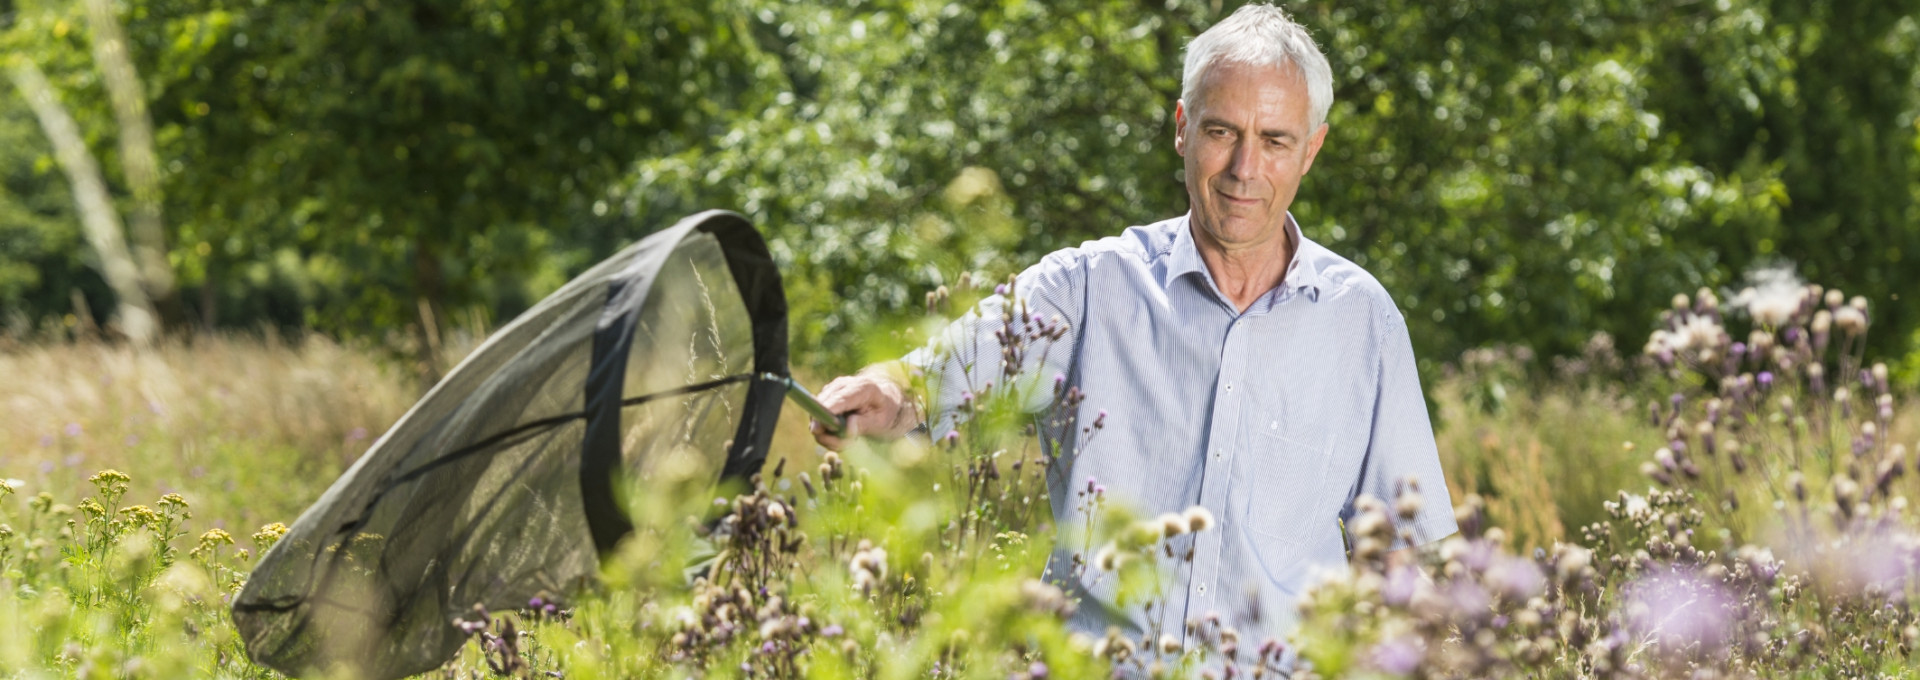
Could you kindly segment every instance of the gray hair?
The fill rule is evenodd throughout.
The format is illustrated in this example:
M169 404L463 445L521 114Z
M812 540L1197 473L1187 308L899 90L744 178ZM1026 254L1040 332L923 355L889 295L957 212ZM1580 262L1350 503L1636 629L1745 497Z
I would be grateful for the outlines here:
M1248 4L1202 33L1188 44L1184 64L1181 97L1190 108L1195 102L1195 95L1206 69L1221 61L1260 66L1293 65L1303 77L1307 87L1311 131L1324 123L1333 98L1331 72L1328 62L1304 27L1295 22L1280 8L1263 4Z

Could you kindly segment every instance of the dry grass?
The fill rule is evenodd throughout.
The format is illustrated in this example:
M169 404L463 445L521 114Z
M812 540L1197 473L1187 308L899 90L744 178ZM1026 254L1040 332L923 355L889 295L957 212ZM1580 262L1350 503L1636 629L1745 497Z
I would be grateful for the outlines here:
M84 479L101 468L121 469L134 477L130 498L145 502L164 493L179 492L191 502L202 526L253 527L268 521L289 521L409 406L416 395L410 377L365 353L317 336L291 340L268 336L221 335L171 341L144 355L122 346L91 342L32 345L0 354L0 477L24 479L28 495L45 490L60 499L78 498L91 488Z
M402 367L319 336L294 339L226 334L171 342L144 356L117 345L89 342L30 345L0 355L0 477L25 480L28 494L46 490L61 499L79 498L91 489L84 479L97 470L115 467L135 477L131 497L143 501L171 491L187 496L204 526L250 528L269 521L290 521L410 405L417 395L413 377ZM1545 546L1577 534L1580 525L1599 519L1600 504L1617 490L1647 487L1636 469L1659 436L1624 400L1600 392L1550 386L1531 394L1517 384L1501 408L1490 410L1467 398L1473 384L1456 377L1433 384L1441 429L1436 434L1454 498L1482 494L1495 524L1505 527L1519 546ZM769 465L785 456L806 470L818 462L803 413L789 404L777 431ZM817 390L827 378L805 380ZM1896 436L1910 438L1913 433L1900 426ZM1622 450L1628 440L1641 449Z

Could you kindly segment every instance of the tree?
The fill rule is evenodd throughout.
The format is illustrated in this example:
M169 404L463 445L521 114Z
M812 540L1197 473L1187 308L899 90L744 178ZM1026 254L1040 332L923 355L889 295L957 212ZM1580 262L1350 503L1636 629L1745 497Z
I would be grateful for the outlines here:
M593 192L639 157L670 151L680 139L697 138L755 76L753 55L723 3L436 0L408 3L302 1L261 3L215 0L139 0L131 6L128 36L153 79L155 116L173 169L166 192L180 221L175 255L209 287L224 270L291 251L346 295L308 314L315 325L345 330L383 328L410 320L425 370L432 377L430 353L447 310L485 301L490 282L510 282L536 271L552 243L565 238L569 225L554 221L570 207L591 203Z

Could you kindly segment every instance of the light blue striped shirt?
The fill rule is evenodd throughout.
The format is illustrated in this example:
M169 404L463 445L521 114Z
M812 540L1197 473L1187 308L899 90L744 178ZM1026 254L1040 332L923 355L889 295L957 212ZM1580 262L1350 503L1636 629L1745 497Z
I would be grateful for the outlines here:
M1287 232L1297 248L1282 283L1241 313L1220 293L1196 249L1186 216L1126 230L1123 234L1052 253L1020 275L1011 296L1027 309L1016 330L1033 318L1063 321L1068 331L1056 341L1037 340L1018 361L1027 379L1016 384L1029 411L1044 413L1055 398L1054 380L1080 388L1086 397L1075 412L1043 420L1043 441L1058 456L1048 474L1053 516L1064 540L1048 566L1051 581L1073 581L1069 558L1082 544L1069 536L1085 525L1075 508L1089 478L1104 486L1110 503L1125 503L1145 517L1204 505L1218 521L1218 528L1173 539L1175 553L1192 552L1192 560L1162 558L1166 606L1152 613L1164 632L1181 639L1185 621L1214 613L1240 630L1243 650L1251 650L1267 636L1283 639L1297 622L1297 598L1321 569L1344 569L1347 552L1338 520L1351 518L1361 493L1392 501L1398 482L1416 478L1426 503L1409 525L1417 544L1444 538L1456 529L1404 319L1380 283L1360 267L1304 237L1289 214ZM930 377L930 429L937 437L952 427L954 410L967 393L1003 380L1002 313L1008 297L996 295L950 326L935 343L907 357ZM1083 598L1073 625L1097 636L1112 624L1137 637L1152 622L1142 608L1116 604L1117 579L1092 568L1072 586ZM1103 427L1084 435L1097 418Z

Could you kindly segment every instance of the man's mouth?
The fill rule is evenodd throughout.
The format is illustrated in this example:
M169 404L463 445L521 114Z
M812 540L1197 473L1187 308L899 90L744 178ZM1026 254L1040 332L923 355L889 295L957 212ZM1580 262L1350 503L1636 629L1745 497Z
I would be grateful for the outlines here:
M1260 203L1259 199L1255 198L1243 198L1222 192L1218 194L1227 201L1230 205L1239 206L1254 206Z

